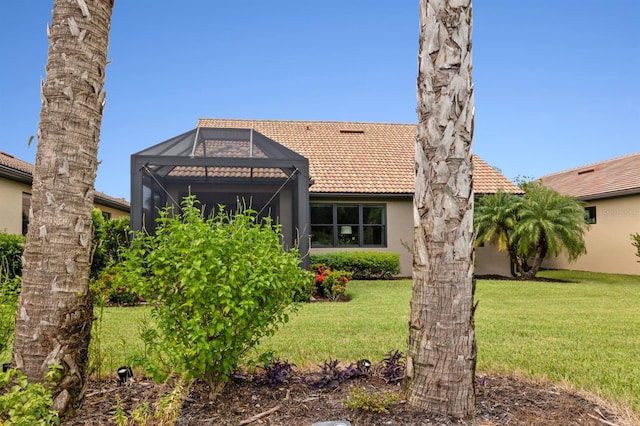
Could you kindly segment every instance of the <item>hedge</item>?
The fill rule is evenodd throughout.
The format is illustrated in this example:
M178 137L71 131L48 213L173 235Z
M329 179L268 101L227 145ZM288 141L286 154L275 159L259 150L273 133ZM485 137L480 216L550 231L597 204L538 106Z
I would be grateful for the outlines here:
M335 270L343 270L353 273L352 279L386 279L392 276L400 273L400 265L399 254L395 253L372 251L337 251L318 254L310 254L310 261L311 265L325 265Z
M4 233L0 233L0 275L6 278L11 279L17 276L21 276L22 268L22 256L25 237L21 235L16 235Z

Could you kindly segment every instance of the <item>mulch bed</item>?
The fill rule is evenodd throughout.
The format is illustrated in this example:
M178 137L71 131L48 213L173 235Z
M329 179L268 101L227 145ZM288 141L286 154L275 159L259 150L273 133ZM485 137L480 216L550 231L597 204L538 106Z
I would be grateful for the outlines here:
M208 389L202 382L194 382L184 402L177 425L266 425L309 426L316 422L334 420L349 420L352 425L380 426L435 425L598 425L631 425L632 421L619 418L608 405L550 384L533 383L527 380L501 376L477 377L476 419L472 422L458 421L443 416L431 415L412 408L403 401L390 407L388 415L347 409L343 402L353 385L363 387L369 392L400 392L399 384L388 384L376 377L351 380L331 390L315 390L297 380L287 386L273 388L248 381L231 381L220 396L213 402L208 401ZM113 425L117 397L127 413L144 401L153 405L164 392L168 392L167 386L147 380L134 381L118 387L115 382L101 384L103 389L98 389L96 383L92 382L83 406L74 418L63 421L62 425Z

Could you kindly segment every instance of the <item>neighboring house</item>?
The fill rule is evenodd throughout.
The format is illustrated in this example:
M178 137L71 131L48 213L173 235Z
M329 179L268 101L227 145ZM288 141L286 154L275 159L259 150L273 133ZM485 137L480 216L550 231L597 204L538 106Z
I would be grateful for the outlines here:
M561 193L572 196L585 203L585 208L589 216L590 227L585 236L587 253L570 264L563 255L548 259L543 263L544 267L558 269L568 269L610 273L632 274L636 275L640 274L640 263L635 255L636 251L631 242L630 235L640 231L640 152L625 156L544 176L539 181Z
M31 192L33 165L0 151L0 201L0 232L5 232L11 234L26 234L26 227L28 222ZM123 199L114 198L96 191L94 198L95 207L99 208L107 218L116 218L129 215L129 203Z
M303 121L200 119L197 129L171 139L132 156L132 168L146 169L145 154L177 153L179 143L192 143L194 148L189 151L196 167L181 166L170 169L167 162L158 162L154 169L146 171L147 187L137 195L132 194L132 219L135 223L136 212L148 212L148 207L136 206L136 199L142 199L145 206L157 198L162 203L162 191L174 199L185 192L185 184L199 196L201 192L221 191L228 183L240 185L243 177L245 192L264 190L255 177L266 176L275 177L271 171L258 173L248 162L244 172L232 167L222 170L233 153L220 154L224 158L211 167L205 167L201 154L203 150L213 151L221 146L221 141L203 141L196 148L199 130L201 140L203 133L226 129L250 129L308 159L308 195L298 195L297 199L308 197L309 205L311 252L364 249L386 251L401 254L401 276L410 276L412 271L413 217L414 172L415 143L417 128L415 124ZM500 190L516 193L523 192L482 160L474 156L474 192L477 197ZM509 259L505 253L499 253L492 247L482 247L477 250L476 274L509 274ZM286 196L274 208L296 196L296 191ZM292 207L280 207L280 211L290 212ZM177 186L178 178L182 178L180 190ZM187 179L197 179L193 184Z

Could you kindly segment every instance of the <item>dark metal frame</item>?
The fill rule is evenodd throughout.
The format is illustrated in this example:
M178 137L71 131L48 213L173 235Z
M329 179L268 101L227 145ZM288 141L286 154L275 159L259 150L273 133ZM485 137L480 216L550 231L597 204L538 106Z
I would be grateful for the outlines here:
M166 182L189 182L191 178L182 176L178 179L169 175L177 167L225 167L255 169L280 169L295 185L293 192L293 221L292 228L297 234L295 241L302 256L303 266L308 268L310 243L309 234L310 213L309 208L309 188L311 181L309 174L309 164L308 159L259 133L251 129L197 128L131 155L131 225L134 230L141 230L143 226L143 182L145 170L153 172L155 180L162 184ZM206 156L206 141L224 141L228 143L249 143L260 151L262 157L254 156L235 157L227 156ZM218 177L214 179L216 185L241 182L243 178L222 178ZM214 182L213 178L205 177L192 178L192 182ZM268 178L252 177L253 182L262 179L268 182ZM202 152L198 155L195 154L199 145Z

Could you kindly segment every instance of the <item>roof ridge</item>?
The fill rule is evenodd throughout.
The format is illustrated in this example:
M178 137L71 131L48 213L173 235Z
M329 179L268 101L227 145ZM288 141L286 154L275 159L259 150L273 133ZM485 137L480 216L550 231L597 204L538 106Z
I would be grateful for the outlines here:
M609 159L587 164L582 165L567 169L547 174L542 176L538 178L538 180L549 177L567 173L599 165L632 157L640 155L640 152L633 153L627 154Z
M362 121L327 120L290 120L268 119L244 119L212 117L198 117L198 122L206 120L233 121L244 122L257 121L265 123L314 123L337 124L355 124L378 125L409 126L417 126L417 123L404 123L384 122Z

